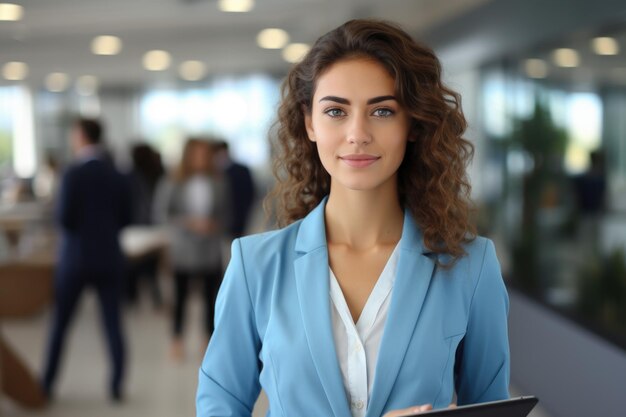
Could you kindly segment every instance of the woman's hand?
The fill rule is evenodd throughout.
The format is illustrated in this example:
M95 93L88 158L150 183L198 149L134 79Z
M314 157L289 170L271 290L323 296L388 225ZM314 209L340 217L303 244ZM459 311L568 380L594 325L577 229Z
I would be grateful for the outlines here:
M212 220L207 219L198 217L193 217L185 220L185 225L187 229L199 235L208 235L217 232L217 224Z
M398 410L394 410L386 413L383 417L399 417L419 413L426 411L432 410L432 405L428 404L424 404L426 405L414 406L403 409Z
M432 405L428 404L424 404L426 405L415 406L404 409L391 411L385 414L383 417L399 417L408 415L415 414L427 411L432 410ZM456 403L451 403L448 408L456 408Z

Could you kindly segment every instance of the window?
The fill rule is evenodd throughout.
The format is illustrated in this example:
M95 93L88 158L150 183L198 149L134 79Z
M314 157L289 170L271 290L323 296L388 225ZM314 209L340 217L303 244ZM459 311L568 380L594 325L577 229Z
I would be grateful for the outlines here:
M178 161L187 135L207 135L216 136L229 142L235 158L251 166L265 165L269 159L269 151L268 131L275 117L279 95L278 81L267 76L257 75L238 79L229 78L216 80L205 88L196 88L185 90L162 89L148 92L143 96L140 106L141 130L143 135L160 150L166 163L171 166Z
M34 137L32 98L30 91L24 87L1 87L0 92L0 170L5 178L12 174L25 178L33 177L36 169L36 151Z

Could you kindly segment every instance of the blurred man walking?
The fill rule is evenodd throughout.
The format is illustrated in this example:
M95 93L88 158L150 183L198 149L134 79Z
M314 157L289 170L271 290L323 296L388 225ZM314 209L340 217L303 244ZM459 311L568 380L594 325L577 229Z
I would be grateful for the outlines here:
M124 372L124 345L121 327L120 304L123 286L124 266L124 257L120 248L118 235L121 229L130 222L131 210L129 187L123 176L117 172L102 146L103 128L97 120L77 119L72 127L71 144L76 160L64 175L58 200L57 219L62 232L60 256L55 282L55 303L43 383L44 391L51 397L68 328L83 289L89 285L97 291L112 362L112 370L109 393L114 402L122 399L122 380Z

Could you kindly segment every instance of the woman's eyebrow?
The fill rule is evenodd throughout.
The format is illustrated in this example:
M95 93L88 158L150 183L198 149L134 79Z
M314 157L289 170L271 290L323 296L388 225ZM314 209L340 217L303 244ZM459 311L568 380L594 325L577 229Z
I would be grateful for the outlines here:
M349 105L350 103L351 102L347 99L335 96L325 96L319 100L319 102L326 101L331 101L336 102L342 104Z
M319 102L326 101L331 101L336 102L340 104L350 105L350 101L345 98L334 96L325 96L319 100ZM388 95L380 96L374 97L368 100L367 103L369 105L389 100L397 100L396 96Z
M374 104L385 101L389 100L393 100L397 101L396 97L391 95L388 95L384 96L380 96L369 99L367 102L368 105Z

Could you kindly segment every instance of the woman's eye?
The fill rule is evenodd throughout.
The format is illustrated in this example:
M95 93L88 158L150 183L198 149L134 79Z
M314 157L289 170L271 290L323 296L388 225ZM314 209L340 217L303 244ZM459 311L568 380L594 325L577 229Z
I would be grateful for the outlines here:
M393 115L394 114L393 110L386 108L378 108L380 109L376 109L373 113L374 116L381 117L389 117Z
M336 108L332 108L325 111L325 113L331 117L335 118L344 116L345 114L343 111L343 110Z

